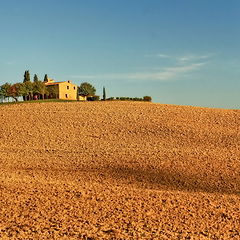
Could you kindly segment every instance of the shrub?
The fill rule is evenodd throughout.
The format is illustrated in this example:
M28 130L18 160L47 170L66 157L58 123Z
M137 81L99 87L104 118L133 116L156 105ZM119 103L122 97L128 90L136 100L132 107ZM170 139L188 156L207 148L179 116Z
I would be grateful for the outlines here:
M82 82L78 89L79 93L85 95L91 95L95 96L96 90L94 86L87 82L83 82L83 84Z
M112 101L114 100L114 97L109 97L111 98L108 98L105 100Z
M89 96L87 97L87 101L99 101L100 97L101 96L96 95L94 96Z
M130 97L116 97L116 100L127 101L125 100L130 101L147 101L151 102L152 98L149 96L144 96L143 98L135 97L134 98ZM109 100L113 100L114 98L113 99L111 98L106 99Z
M143 99L145 101L151 102L152 100L151 96L144 96Z

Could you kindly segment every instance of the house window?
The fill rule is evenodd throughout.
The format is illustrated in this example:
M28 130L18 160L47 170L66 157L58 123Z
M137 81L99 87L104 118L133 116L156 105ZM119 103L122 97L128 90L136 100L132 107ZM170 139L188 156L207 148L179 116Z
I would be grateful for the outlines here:
M68 98L68 94L65 94L65 97Z
M67 89L69 89L69 86L67 86Z

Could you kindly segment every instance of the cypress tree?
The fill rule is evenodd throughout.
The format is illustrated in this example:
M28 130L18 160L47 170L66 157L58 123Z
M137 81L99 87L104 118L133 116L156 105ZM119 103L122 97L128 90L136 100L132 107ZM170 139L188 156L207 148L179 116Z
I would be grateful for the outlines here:
M23 82L30 82L30 75L29 70L26 70L24 74L24 78Z
M44 82L48 82L48 77L46 73L44 77Z
M103 88L103 99L105 102L106 98L106 91L104 86Z
M34 78L34 82L38 82L39 80L37 75L35 73Z
M26 70L24 73L24 78L23 82L26 82Z

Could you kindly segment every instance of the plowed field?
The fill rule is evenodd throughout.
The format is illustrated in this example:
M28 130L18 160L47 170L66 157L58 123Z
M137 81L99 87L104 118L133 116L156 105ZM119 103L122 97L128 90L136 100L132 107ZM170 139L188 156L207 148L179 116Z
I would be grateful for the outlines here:
M4 105L0 105L0 239L176 239L240 239L240 110L228 110L178 106L136 102L63 102Z

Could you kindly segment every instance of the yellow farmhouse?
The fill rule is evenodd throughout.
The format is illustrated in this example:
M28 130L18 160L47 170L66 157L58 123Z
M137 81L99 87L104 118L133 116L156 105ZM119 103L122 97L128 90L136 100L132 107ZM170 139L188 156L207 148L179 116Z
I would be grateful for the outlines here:
M86 100L86 97L84 96L78 96L78 87L70 81L59 82L55 82L53 79L49 79L48 77L48 80L44 82L46 86L48 92L48 96L45 97L48 98L55 98L65 100Z

